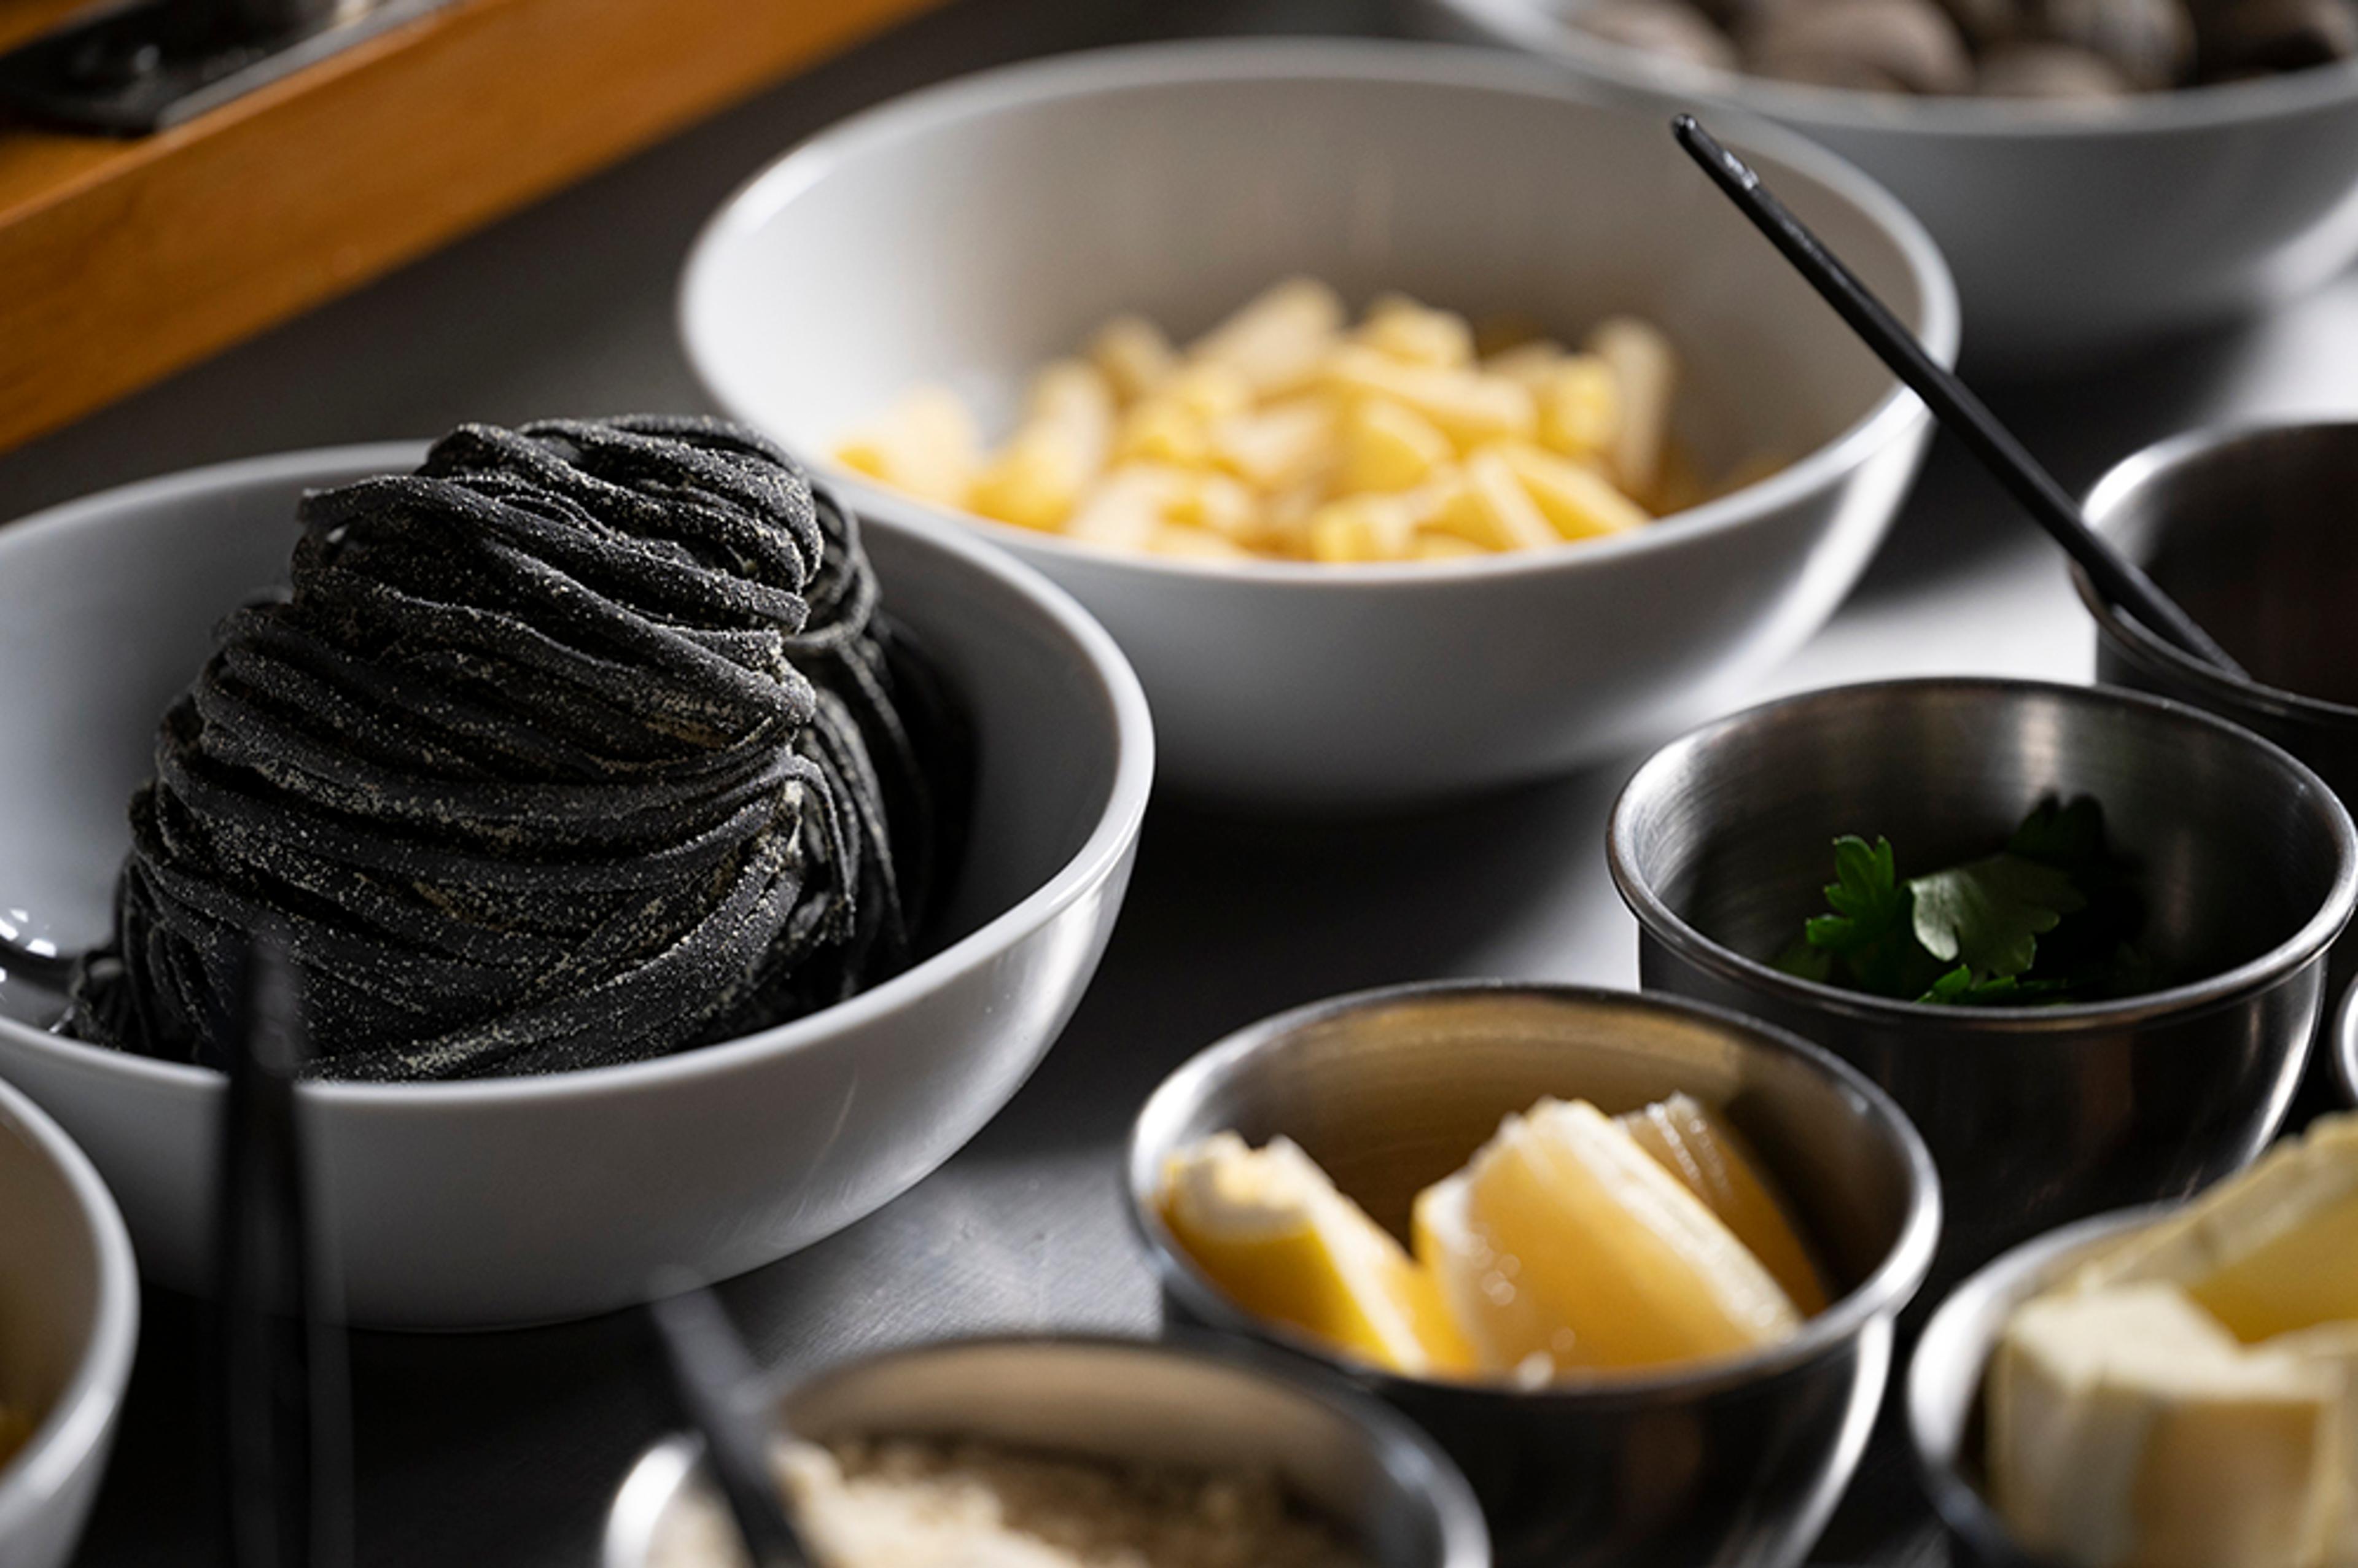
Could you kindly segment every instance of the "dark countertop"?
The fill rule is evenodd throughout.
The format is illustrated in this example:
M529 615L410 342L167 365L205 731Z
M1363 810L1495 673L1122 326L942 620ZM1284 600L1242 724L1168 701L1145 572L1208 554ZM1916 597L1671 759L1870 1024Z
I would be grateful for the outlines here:
M875 1346L968 1330L1050 1326L1149 1332L1156 1303L1117 1202L1116 1148L1138 1103L1168 1069L1227 1030L1286 1006L1346 989L1432 976L1487 974L1635 984L1635 933L1603 873L1601 823L1631 759L1568 780L1412 817L1337 826L1228 821L1156 807L1126 911L1094 990L1033 1082L968 1149L911 1193L835 1238L723 1287L761 1360L789 1373ZM160 471L269 449L431 434L459 421L705 406L673 336L676 268L702 220L746 175L805 135L856 108L939 78L1028 54L1131 38L1236 30L1382 31L1388 14L1375 2L1063 5L1042 0L964 0L451 248L81 424L0 459L0 518ZM672 1421L650 1346L633 1316L481 1336L358 1336L353 1346L358 1563L371 1568L582 1568L593 1560L602 1509L631 1458ZM2049 546L1954 450L1942 448L1854 602L1760 694L1857 678L1957 669L2086 679L2093 638ZM2358 408L2358 281L2348 279L2274 319L2159 348L2137 364L1993 399L2070 486L2083 486L2114 458L2170 430L2234 415ZM80 1562L91 1568L173 1568L212 1560L203 1467L202 1308L151 1290L139 1364L112 1472ZM1869 1481L1870 1502L1901 1495L1888 1470Z

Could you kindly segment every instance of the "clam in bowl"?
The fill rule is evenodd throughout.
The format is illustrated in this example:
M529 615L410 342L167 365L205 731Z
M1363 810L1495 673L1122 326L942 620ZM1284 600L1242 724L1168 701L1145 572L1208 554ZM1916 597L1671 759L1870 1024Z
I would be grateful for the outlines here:
M1121 1465L1174 1466L1214 1476L1249 1471L1275 1478L1286 1500L1311 1512L1371 1568L1488 1568L1491 1560L1481 1514L1461 1474L1422 1432L1381 1405L1336 1382L1233 1347L1161 1345L1103 1338L1056 1337L958 1340L890 1351L831 1369L783 1392L778 1410L796 1437L807 1441L906 1438L978 1442L1044 1456ZM742 1562L696 1549L693 1515L720 1507L700 1472L700 1441L682 1434L655 1445L630 1471L610 1511L602 1551L603 1568L734 1568Z
M1989 679L1938 678L1831 688L1793 697L1719 720L1670 745L1639 767L1615 806L1607 833L1610 872L1639 923L1642 984L1768 1019L1839 1054L1891 1095L1922 1130L1942 1173L1949 1221L1932 1276L1936 1292L2014 1244L2092 1213L2188 1195L2248 1162L2277 1130L2298 1088L2324 1000L2326 951L2358 903L2358 838L2347 811L2310 769L2248 731L2180 705L2110 689ZM2158 966L2158 989L2108 1000L1984 1007L1894 1000L1801 978L1776 966L1808 916L1824 912L1837 836L1887 837L1908 875L1990 854L2043 798L2085 795L2099 803L2112 843L2139 867L2146 914L2139 943Z
M1451 38L1476 37L1541 56L1572 82L1660 119L1682 111L1730 124L1762 120L1811 138L1878 181L1920 220L1953 269L1968 322L1967 370L2027 379L2121 357L2162 337L2285 303L2328 282L2358 255L2358 59L2218 84L2096 100L1924 94L1780 81L1648 52L1582 27L1578 12L1612 0L1404 0L1417 16ZM1925 36L1907 11L1931 12L1935 34L1945 27L1939 6L1852 6L1845 37L1868 71L1910 53ZM2076 8L2098 35L2136 49L2176 6L2123 4ZM2327 7L2261 7L2298 46L2299 30ZM1946 7L1990 17L2017 13L2011 5ZM2328 33L2349 25L2322 16Z
M957 523L1012 551L1067 589L1102 621L1136 665L1155 712L1166 784L1196 798L1292 809L1376 808L1541 777L1605 757L1722 708L1825 622L1871 558L1918 466L1927 416L1672 145L1666 116L1608 106L1541 67L1495 52L1379 42L1276 41L1163 45L1080 54L991 71L912 95L828 130L758 175L711 221L686 268L678 310L687 357L719 406L814 463L868 516ZM1282 278L1322 277L1356 308L1394 290L1475 317L1515 315L1568 338L1624 311L1658 324L1684 365L1677 437L1714 474L1766 451L1785 461L1772 476L1655 523L1602 538L1448 561L1192 560L1101 548L912 499L831 461L838 442L921 383L963 394L995 438L1011 421L1026 378L1119 312L1142 312L1184 340ZM1941 358L1953 355L1960 329L1946 269L1913 219L1855 169L1768 129L1737 138L1747 157Z
M1731 1562L1790 1568L1816 1540L1861 1457L1892 1367L1896 1317L1923 1279L1941 1227L1938 1183L1922 1143L1893 1102L1839 1061L1770 1026L1678 1000L1571 987L1457 981L1403 987L1321 1002L1260 1022L1204 1051L1159 1087L1134 1124L1126 1165L1132 1217L1162 1283L1168 1319L1283 1346L1371 1390L1431 1433L1462 1467L1482 1502L1502 1568ZM1226 1130L1254 1145L1292 1139L1382 1227L1405 1237L1412 1199L1541 1097L1583 1098L1613 1115L1683 1092L1712 1108L1748 1142L1786 1197L1825 1275L1830 1303L1779 1342L1692 1363L1623 1370L1561 1370L1553 1381L1401 1376L1240 1309L1197 1264L1163 1218L1161 1192L1173 1154Z
M577 1317L637 1302L666 1267L717 1280L774 1260L848 1225L920 1180L997 1113L1055 1039L1090 979L1120 904L1152 779L1153 742L1143 696L1110 639L1067 597L1021 566L955 532L883 520L862 534L889 603L925 643L970 708L979 769L968 849L930 956L849 1000L764 1032L642 1063L535 1076L401 1085L310 1082L298 1100L317 1161L321 1220L352 1323L370 1327L476 1327ZM218 619L256 589L285 580L300 492L416 466L422 448L400 445L306 451L174 475L70 503L0 532L0 645L17 677L0 691L0 727L14 738L0 762L0 905L20 946L66 955L108 937L114 884L129 840L125 803L150 770L157 719L204 664ZM203 1288L222 1079L213 1071L90 1045L51 1032L62 998L13 967L0 986L0 1073L66 1127L114 1189L150 1278L182 1290Z

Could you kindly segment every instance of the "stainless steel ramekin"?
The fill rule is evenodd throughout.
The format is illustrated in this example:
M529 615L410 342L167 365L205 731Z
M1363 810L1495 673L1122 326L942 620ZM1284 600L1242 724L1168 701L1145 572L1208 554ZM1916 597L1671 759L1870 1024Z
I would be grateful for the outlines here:
M2035 1560L2014 1541L1984 1492L1982 1398L1985 1370L2009 1314L2109 1241L2161 1216L2168 1208L2158 1206L2112 1213L2079 1222L2017 1247L1974 1274L1939 1304L1920 1340L1909 1366L1905 1393L1909 1437L1922 1483L1947 1537L1949 1568L2039 1568Z
M1779 1568L1801 1561L1858 1464L1887 1381L1897 1314L1920 1283L1940 1231L1938 1184L1920 1140L1888 1098L1840 1062L1776 1029L1714 1009L1662 998L1574 987L1459 982L1401 987L1314 1004L1252 1025L1198 1054L1159 1087L1133 1126L1127 1164L1132 1217L1154 1261L1170 1318L1283 1346L1371 1390L1428 1430L1460 1465L1483 1503L1501 1568L1645 1568L1704 1563ZM1585 1098L1614 1113L1683 1090L1722 1109L1780 1180L1830 1274L1836 1300L1787 1342L1752 1354L1647 1373L1596 1374L1541 1387L1401 1378L1339 1355L1318 1340L1244 1314L1196 1268L1163 1225L1155 1201L1169 1154L1199 1138L1232 1129L1252 1142L1292 1137L1379 1222L1404 1236L1414 1194L1460 1166L1505 1116L1548 1096Z
M1643 984L1763 1017L1835 1052L1891 1094L1923 1132L1942 1173L1948 1221L1930 1296L2017 1242L2092 1213L2187 1195L2247 1162L2276 1131L2298 1086L2323 999L2325 952L2358 904L2358 831L2326 784L2301 762L2247 731L2184 706L2113 690L2004 680L1946 678L1840 687L1787 698L1711 724L1664 748L1639 769L1615 806L1607 836L1611 873L1639 924ZM2142 862L2148 914L2143 945L2178 978L2154 993L2104 1003L2014 1008L1937 1006L1871 997L1790 976L1772 963L1823 903L1837 835L1888 836L1905 875L1990 852L2046 794L2095 795L2115 844Z
M962 1339L885 1352L826 1371L781 1392L779 1411L798 1436L820 1440L844 1435L970 1438L1078 1457L1274 1473L1290 1496L1331 1520L1376 1568L1489 1568L1489 1547L1479 1509L1462 1475L1421 1431L1363 1395L1277 1357L1228 1345L1176 1345L1077 1336ZM636 1461L611 1507L602 1552L603 1568L648 1568L665 1520L700 1480L700 1440L678 1434L663 1440Z
M2115 464L2089 492L2084 508L2091 521L2262 677L2236 679L2189 657L2104 600L2075 567L2073 581L2096 626L2098 680L2186 701L2250 729L2309 763L2353 808L2358 808L2358 700L2348 683L2358 667L2358 530L2352 526L2351 500L2358 492L2358 421L2289 421L2201 429L2160 441ZM2358 942L2342 942L2330 962L2330 985L2334 991L2358 977ZM2340 700L2295 688L2340 682Z

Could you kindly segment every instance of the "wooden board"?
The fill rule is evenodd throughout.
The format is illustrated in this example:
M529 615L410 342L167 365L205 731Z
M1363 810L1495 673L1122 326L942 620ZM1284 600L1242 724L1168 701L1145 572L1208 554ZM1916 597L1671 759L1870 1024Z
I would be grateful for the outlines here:
M0 449L16 445L361 283L660 137L938 0L460 0L186 125L138 141L116 141L0 126ZM59 14L58 0L0 0L0 35Z

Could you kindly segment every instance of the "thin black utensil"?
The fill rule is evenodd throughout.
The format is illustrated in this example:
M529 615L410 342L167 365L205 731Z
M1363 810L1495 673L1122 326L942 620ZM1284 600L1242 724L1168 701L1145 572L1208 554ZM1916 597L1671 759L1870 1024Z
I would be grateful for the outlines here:
M1687 114L1671 122L1676 140L1892 371L1911 388L2084 570L2100 592L2185 653L2234 676L2245 676L2243 668L2142 571L2092 528L2066 492L1959 378L1931 358L1907 327L1763 185L1758 174Z
M297 978L282 941L265 932L238 955L237 1014L220 1036L230 1044L221 1131L216 1242L217 1384L222 1519L227 1561L233 1568L333 1568L350 1561L345 1357L341 1325L325 1303L307 1196L293 1079L307 1054Z
M773 1403L758 1371L717 1299L707 1290L691 1286L656 1300L650 1308L683 1410L705 1440L707 1463L756 1568L810 1568L812 1560L783 1507L768 1453L776 1430Z

